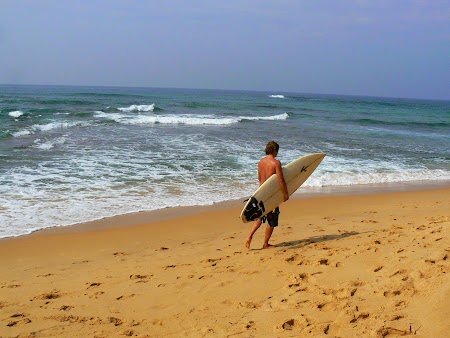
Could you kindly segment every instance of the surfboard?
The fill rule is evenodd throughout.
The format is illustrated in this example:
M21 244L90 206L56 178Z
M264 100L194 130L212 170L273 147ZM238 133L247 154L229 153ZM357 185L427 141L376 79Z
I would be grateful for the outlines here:
M284 200L284 195L280 185L276 174L274 174L268 179L255 191L247 202L242 211L240 217L244 223L250 222L262 217L280 205ZM314 154L309 154L291 162L282 168L289 195L291 195L303 184L319 165L326 155L325 153L318 153Z

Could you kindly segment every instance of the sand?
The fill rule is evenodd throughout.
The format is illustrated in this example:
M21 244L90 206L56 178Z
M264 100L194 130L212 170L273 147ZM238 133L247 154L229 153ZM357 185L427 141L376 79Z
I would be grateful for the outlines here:
M0 337L362 337L450 337L450 280L449 275L450 187L440 189L394 192L348 196L324 196L292 199L281 206L280 227L275 229L271 242L276 247L262 250L264 227L257 231L249 251L244 245L252 224L242 224L238 218L242 203L232 203L206 208L172 209L156 213L142 213L112 218L86 225L37 232L26 236L0 240Z

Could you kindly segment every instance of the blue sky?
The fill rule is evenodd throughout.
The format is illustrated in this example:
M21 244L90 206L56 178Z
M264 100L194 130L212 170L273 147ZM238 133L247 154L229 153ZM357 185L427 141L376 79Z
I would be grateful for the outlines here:
M118 86L170 87L288 91L303 93L344 94L422 98L450 99L449 36L449 1L433 0L340 0L296 0L156 1L120 0L50 1L0 0L0 83L17 84L103 85Z

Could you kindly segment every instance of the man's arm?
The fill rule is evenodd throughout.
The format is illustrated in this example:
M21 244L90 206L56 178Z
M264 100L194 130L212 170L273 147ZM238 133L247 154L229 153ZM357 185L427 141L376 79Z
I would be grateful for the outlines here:
M289 198L289 196L286 184L283 173L281 163L280 161L277 161L276 168L276 172L278 179L280 185L284 194L284 201L287 201Z

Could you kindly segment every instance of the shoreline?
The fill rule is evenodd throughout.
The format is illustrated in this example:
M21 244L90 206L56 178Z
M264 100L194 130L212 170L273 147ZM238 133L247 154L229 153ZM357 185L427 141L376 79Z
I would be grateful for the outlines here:
M35 230L25 234L0 238L0 244L7 240L40 234L53 233L78 232L126 226L131 226L146 223L150 223L182 217L210 210L234 207L238 208L243 205L243 201L249 197L242 197L242 199L222 201L207 205L180 206L168 207L161 209L139 211L104 217L89 221L60 226L53 226ZM356 185L322 187L318 188L312 187L307 187L301 188L291 196L291 200L314 198L329 196L341 196L364 195L379 194L392 192L411 191L415 191L446 188L450 186L450 180L442 181L425 181L403 182L396 182Z
M271 239L272 248L261 250L265 230L260 228L253 238L250 251L244 245L252 223L243 224L238 216L243 204L236 201L210 207L201 207L183 215L170 209L158 219L144 215L125 216L111 219L102 227L86 224L67 231L44 231L0 241L0 337L79 337L94 336L178 337L182 336L287 337L297 336L382 337L414 333L416 337L441 337L449 330L450 303L441 301L450 297L450 212L450 185L441 188L348 195L326 195L294 198L282 206L280 222Z

